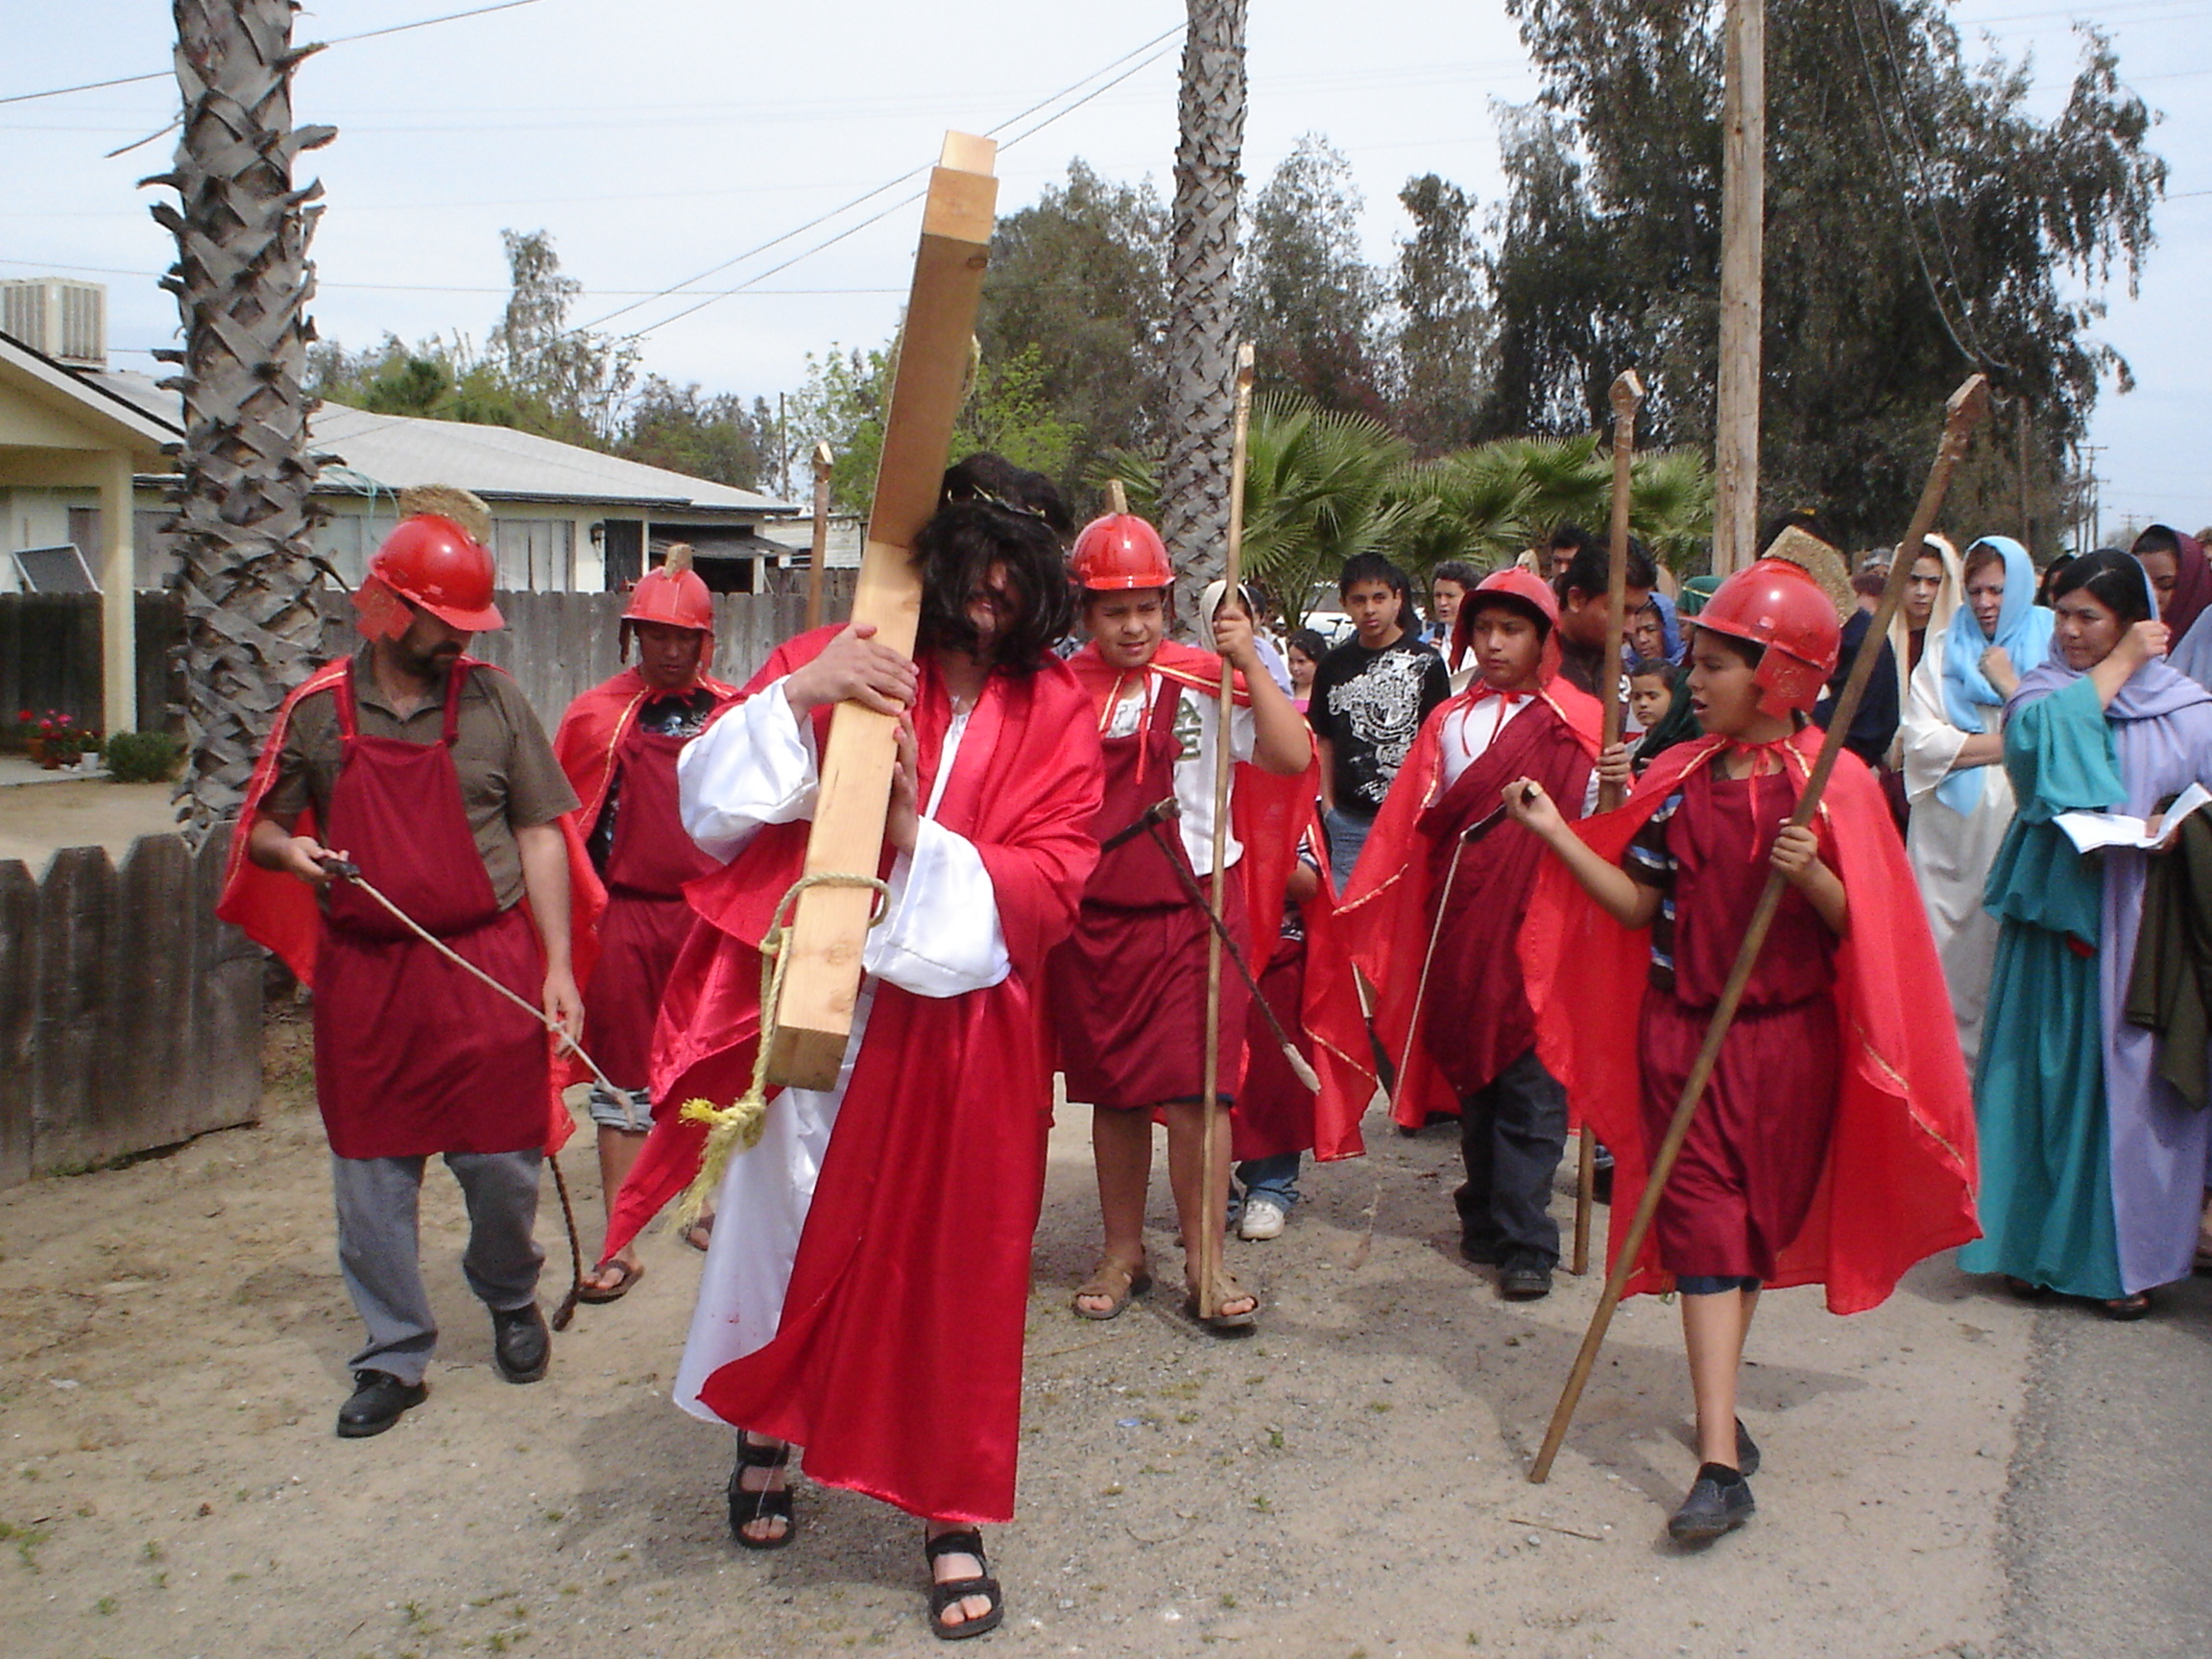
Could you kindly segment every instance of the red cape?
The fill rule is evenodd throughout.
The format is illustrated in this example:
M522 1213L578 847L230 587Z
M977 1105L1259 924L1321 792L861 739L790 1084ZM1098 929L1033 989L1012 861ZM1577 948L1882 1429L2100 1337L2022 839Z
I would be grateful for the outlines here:
M713 1373L702 1389L706 1405L728 1420L805 1445L814 1479L876 1495L916 1513L991 1524L1010 1517L1031 1237L1041 1202L1052 1067L1037 995L1047 950L1070 930L1097 850L1089 829L1101 798L1101 772L1086 699L1064 664L1049 662L1023 679L998 678L972 718L936 820L974 843L990 875L1013 971L999 986L949 998L923 998L880 981L801 1238L777 1334L764 1348ZM687 889L700 918L670 982L654 1048L655 1126L615 1205L604 1256L619 1248L697 1172L705 1132L676 1114L693 1096L728 1105L748 1088L760 1027L758 945L784 892L802 872L809 823L762 829L729 865ZM943 687L926 659L916 717L926 797L950 713ZM829 627L782 645L745 689L753 695L813 657L837 631Z
M1401 1073L1391 1100L1399 1122L1418 1128L1431 1114L1458 1115L1459 1103L1420 1041L1409 1041L1422 973L1434 922L1430 840L1417 827L1422 813L1439 795L1443 776L1439 734L1446 715L1472 703L1483 689L1479 680L1431 710L1385 798L1334 920L1339 944L1327 957L1317 951L1310 959L1323 977L1340 982L1324 988L1315 1038L1360 1071L1368 1099L1380 1079L1351 975L1356 965L1375 989L1374 1027ZM1587 756L1595 758L1600 744L1602 713L1599 702L1553 674L1535 695L1553 711ZM1526 833L1502 823L1490 833Z
M555 755L581 803L576 821L587 833L597 824L613 776L617 750L650 691L637 668L634 665L578 695L565 712L553 741ZM736 687L702 674L697 683L713 693L719 706L736 698Z
M349 656L323 665L283 700L258 759L234 829L216 916L234 925L284 961L301 982L311 988L324 918L315 892L297 877L256 866L247 855L248 841L265 797L274 785L293 711L307 697L332 688L355 661ZM568 855L572 969L577 984L587 983L596 952L595 926L607 902L604 890L590 866L572 812L559 818ZM573 1131L573 1120L561 1095L565 1087L588 1079L590 1072L571 1056L555 1057L546 1150L559 1151ZM296 833L315 834L314 812L309 806L295 825ZM464 657L466 667L502 672L493 665Z
M1823 1283L1831 1311L1848 1313L1878 1306L1915 1262L1977 1237L1975 1119L1945 986L1911 874L1879 784L1862 761L1840 754L1819 808L1849 897L1849 934L1839 943L1835 987L1839 1029L1848 1058L1821 1186L1802 1233L1780 1255L1775 1286ZM1642 1123L1636 1011L1649 980L1648 932L1623 928L1587 898L1563 863L1549 859L1521 939L1527 984L1538 1013L1540 1056L1616 1158L1609 1263L1643 1191L1648 1161ZM1621 808L1575 825L1576 832L1607 862L1619 864L1634 835L1692 769L1708 763L1725 743L1709 737L1664 752ZM1627 1293L1669 1291L1673 1280L1658 1270L1655 1234L1647 1243ZM1807 727L1789 749L1801 785L1823 734Z

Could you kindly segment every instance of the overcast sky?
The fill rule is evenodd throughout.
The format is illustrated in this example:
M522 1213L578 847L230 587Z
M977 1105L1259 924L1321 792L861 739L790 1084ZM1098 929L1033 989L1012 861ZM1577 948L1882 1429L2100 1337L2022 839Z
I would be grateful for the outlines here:
M296 117L341 129L301 171L325 185L328 208L315 239L319 331L350 347L459 330L480 340L503 303L502 228L550 230L566 271L587 284L576 321L639 329L646 367L678 381L772 398L801 382L805 353L887 338L908 276L919 207L907 205L818 253L806 251L914 189L905 184L749 258L737 258L931 159L946 127L1018 134L1073 98L1016 120L1031 105L1134 72L1002 155L1001 212L1028 204L1078 156L1105 174L1170 190L1182 6L1164 0L1084 6L997 0L926 8L862 0L775 7L715 0L542 0L493 14L328 49L298 73ZM2116 38L2124 74L2164 117L2152 141L2173 169L2138 299L2116 291L2101 335L2132 362L2138 389L2102 399L2093 431L2108 538L2124 519L2168 518L2191 531L2212 519L2212 474L2200 452L2200 416L2212 386L2212 132L2197 110L2212 90L2212 11L2198 0L2114 0L2094 10L2041 0L1962 0L1954 12L1971 42L1985 33L2008 56L2035 53L2038 108L2057 109L2076 60L2071 19L2094 13ZM1383 263L1406 225L1394 196L1408 176L1434 170L1492 204L1501 192L1494 103L1527 101L1536 85L1501 0L1253 0L1245 172L1262 181L1306 132L1320 132L1349 156L1366 197L1369 257ZM8 191L0 199L0 276L84 275L108 282L113 362L151 369L145 350L176 336L175 305L151 280L174 255L135 180L167 165L173 134L109 160L102 153L156 132L175 113L175 82L164 79L0 107ZM15 1L0 96L167 68L171 12L153 0ZM330 0L301 14L298 40L330 39L469 8L472 0ZM733 259L728 269L672 298L644 298ZM753 279L757 285L670 322L709 293Z

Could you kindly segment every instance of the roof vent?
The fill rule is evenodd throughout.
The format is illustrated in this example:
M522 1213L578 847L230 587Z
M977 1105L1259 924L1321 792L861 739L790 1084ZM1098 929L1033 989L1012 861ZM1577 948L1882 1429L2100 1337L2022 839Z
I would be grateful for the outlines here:
M0 330L56 360L71 367L98 370L106 367L105 325L106 285L53 277L0 280Z

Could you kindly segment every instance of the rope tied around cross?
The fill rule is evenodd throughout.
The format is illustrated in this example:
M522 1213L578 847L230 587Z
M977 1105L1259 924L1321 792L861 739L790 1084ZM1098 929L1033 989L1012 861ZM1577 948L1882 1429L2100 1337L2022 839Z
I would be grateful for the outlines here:
M707 1125L709 1133L699 1172L679 1202L671 1225L680 1234L698 1224L709 1199L720 1187L731 1157L758 1143L765 1126L769 1064L778 1027L778 1013L788 958L784 953L793 907L805 892L816 887L861 887L873 890L876 901L867 924L871 929L880 925L889 913L889 885L879 878L834 872L805 874L785 891L773 912L773 924L760 944L762 961L759 1035L750 1085L744 1094L727 1108L700 1096L688 1100L679 1109L682 1119Z

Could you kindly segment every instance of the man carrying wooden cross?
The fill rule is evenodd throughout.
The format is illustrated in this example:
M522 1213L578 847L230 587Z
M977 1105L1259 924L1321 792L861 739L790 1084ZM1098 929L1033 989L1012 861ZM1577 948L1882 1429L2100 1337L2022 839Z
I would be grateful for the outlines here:
M346 863L446 946L574 1035L582 1020L572 930L589 923L598 886L572 856L574 799L527 700L507 676L464 655L472 633L504 625L493 599L493 559L473 533L443 514L415 513L388 536L354 597L368 643L356 656L323 667L286 700L264 749L239 823L220 914L278 953L314 991L316 1091L331 1146L341 1268L369 1337L351 1362L355 1388L337 1418L340 1437L380 1434L427 1395L422 1377L439 1334L419 1262L418 1204L425 1159L442 1154L467 1193L470 1231L464 1273L493 1315L494 1363L509 1382L537 1382L549 1366L550 1339L535 1295L542 1250L532 1238L543 1153L565 1141L545 1027L407 930L361 886L333 878Z
M1085 694L1048 649L1070 626L1074 609L1059 541L1041 516L978 498L943 505L913 542L923 583L915 658L888 648L866 622L790 640L681 757L678 772L685 828L724 867L690 891L701 918L671 976L655 1048L655 1098L727 1103L744 1094L762 1038L762 950L803 872L833 707L850 702L898 718L898 758L880 853L854 874L886 881L881 922L867 933L851 1039L831 1088L787 1087L768 1100L757 1142L729 1158L695 1317L673 1397L692 1414L742 1427L728 1494L732 1535L744 1549L780 1549L795 1536L786 1467L795 1442L813 1479L872 1494L925 1519L937 1634L978 1634L1003 1616L975 1527L1012 1518L1030 1242L1042 1202L1051 1076L1040 1003L1046 952L1068 932L1095 856L1100 758ZM665 1109L619 1203L609 1245L617 1249L699 1164L701 1127Z
M610 1211L651 1125L651 1102L647 1087L651 1042L664 985L694 920L682 887L717 867L685 832L677 806L676 765L678 753L737 692L708 674L714 645L712 594L692 568L691 548L677 543L661 566L646 573L630 592L621 622L623 658L635 640L638 661L574 699L555 734L555 752L583 806L580 816L591 863L609 890L596 962L588 985L584 1044L614 1088L593 1083L588 1107L597 1134L603 1195ZM579 1292L586 1303L610 1303L625 1295L644 1270L631 1244L602 1257Z

